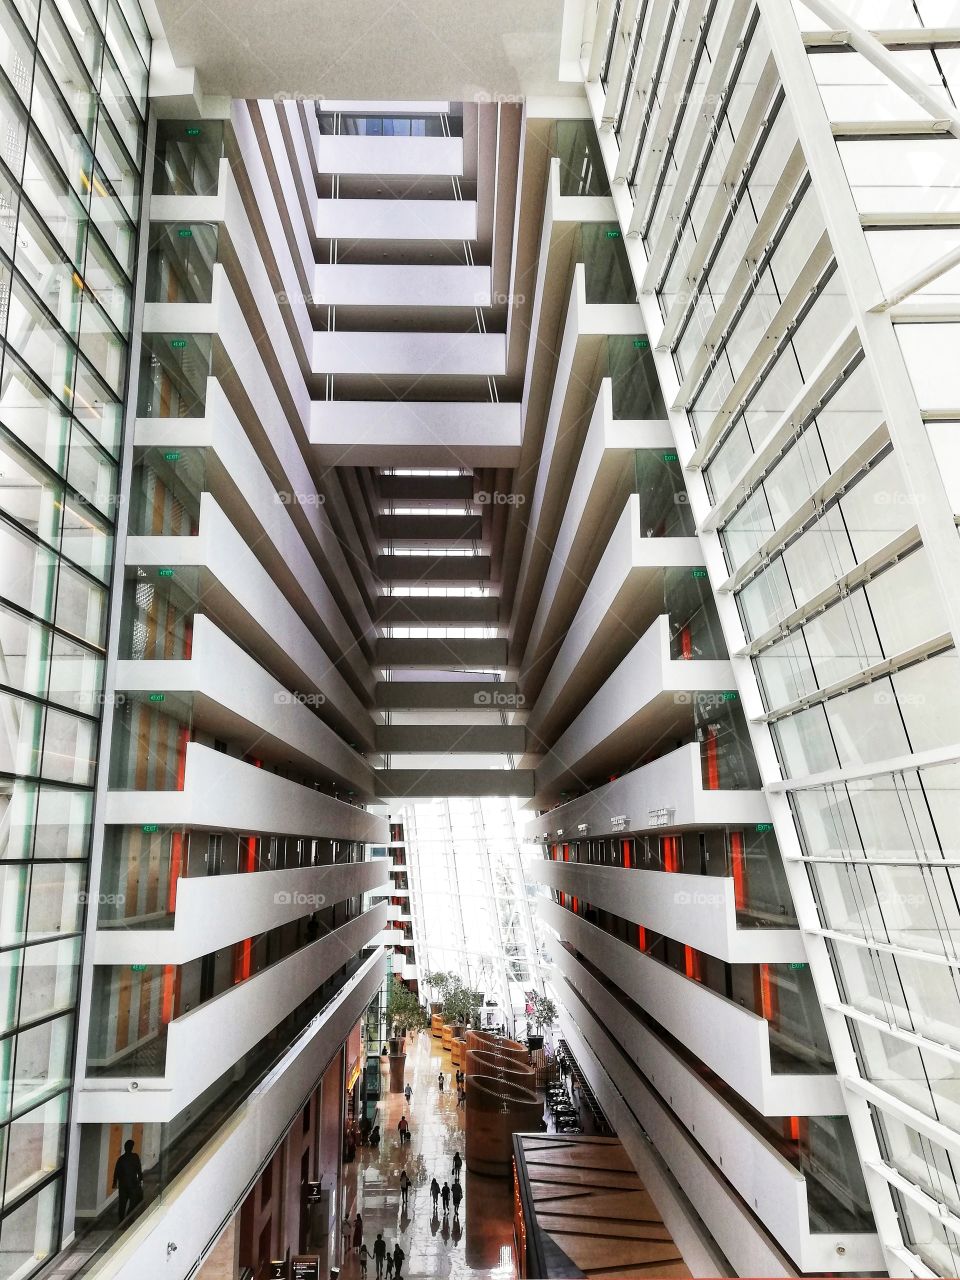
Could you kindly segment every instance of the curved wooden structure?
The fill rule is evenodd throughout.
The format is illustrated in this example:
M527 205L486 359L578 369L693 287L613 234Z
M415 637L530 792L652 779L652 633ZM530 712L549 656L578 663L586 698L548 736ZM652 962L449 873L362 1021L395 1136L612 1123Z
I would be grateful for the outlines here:
M502 1055L511 1057L525 1065L528 1065L529 1053L526 1045L514 1040L491 1033L471 1030L467 1032L467 1050L483 1049L492 1050Z
M504 1079L531 1089L535 1087L535 1072L534 1068L511 1057L499 1054L493 1050L473 1049L465 1053L465 1069L468 1076L478 1075Z
M514 1132L538 1131L543 1117L543 1103L532 1089L499 1077L467 1074L465 1162L470 1173L490 1176L507 1177L512 1171L513 1137Z
M451 1047L453 1035L453 1027L445 1023L442 1026L442 1047L445 1051L449 1051Z
M464 1067L466 1058L466 1040L461 1036L453 1036L451 1048L451 1060L452 1064L458 1067Z
M438 1012L431 1013L431 1035L435 1038L442 1038L443 1022L442 1014Z

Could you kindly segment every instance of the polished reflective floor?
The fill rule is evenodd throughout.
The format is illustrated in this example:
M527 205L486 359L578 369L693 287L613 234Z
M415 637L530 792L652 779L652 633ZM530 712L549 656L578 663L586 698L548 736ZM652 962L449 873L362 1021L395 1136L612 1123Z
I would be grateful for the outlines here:
M355 1162L345 1166L340 1209L340 1222L347 1212L352 1220L359 1209L363 1219L363 1237L371 1254L378 1230L382 1231L389 1251L398 1240L406 1254L401 1276L416 1280L428 1277L489 1277L493 1280L513 1280L517 1273L513 1249L512 1188L509 1179L497 1180L461 1172L464 1195L458 1216L433 1213L429 1187L432 1176L452 1184L452 1161L455 1150L463 1154L463 1110L458 1111L450 1055L441 1051L440 1044L425 1033L407 1044L406 1079L414 1090L409 1110L403 1095L384 1094L376 1116L383 1136L379 1148L359 1148ZM348 1249L341 1273L342 1280L359 1280L360 1268L356 1254ZM402 1211L399 1176L405 1166L412 1181L406 1213ZM401 1150L396 1124L404 1113L411 1124L411 1139ZM441 1068L445 1076L445 1094L439 1096L437 1078ZM371 1256L367 1280L376 1280L376 1270Z

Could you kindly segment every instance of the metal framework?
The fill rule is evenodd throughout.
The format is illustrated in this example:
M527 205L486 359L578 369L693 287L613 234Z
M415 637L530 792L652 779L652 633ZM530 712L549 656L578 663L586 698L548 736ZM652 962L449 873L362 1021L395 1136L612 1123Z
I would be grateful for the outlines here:
M858 832L836 847L819 848L799 796L815 796L822 815L850 813L865 787L927 799L933 787L945 810L958 794L953 776L938 784L932 771L960 758L956 723L950 742L938 741L933 706L908 702L911 674L939 661L949 705L956 694L955 654L960 628L960 550L950 486L929 425L960 418L960 371L939 369L939 402L920 344L903 342L903 325L960 323L960 288L950 280L960 256L948 230L959 222L949 202L903 186L914 139L946 149L936 163L960 173L958 85L936 50L956 47L957 30L922 27L923 5L904 5L903 28L869 32L835 0L728 2L652 0L639 20L651 37L634 42L637 4L616 7L585 0L581 62L587 96L611 183L699 533L830 1040L887 1265L893 1275L953 1275L960 1260L960 1110L951 1106L960 1045L934 1033L943 996L931 973L956 974L960 935L952 905L951 830L937 834L925 816L903 858L886 858ZM764 654L790 634L810 650L809 629L831 607L850 615L853 595L878 586L909 552L922 557L931 613L940 621L915 652L893 650L838 681L818 679L808 694L774 706L760 674ZM878 501L909 506L909 515L849 564L831 564L820 593L773 611L770 626L752 632L741 594L802 540L808 556L827 555L826 521L850 522L845 509L860 484L877 486ZM731 522L756 498L769 509L782 461L819 422L858 365L879 410L876 428L826 475L812 475L786 517L779 513L754 531L756 550L740 563L732 558ZM797 767L804 747L800 716L830 715L872 683L883 688L864 708L863 732L881 725L891 702L912 725L907 749L838 758L836 767ZM804 321L824 293L850 314L801 367L801 384L756 438L732 481L713 464L757 397L768 391L778 356L799 351ZM921 1103L919 1081L879 1073L862 1037L867 1028L937 1062L937 1090ZM886 1015L851 978L850 947L874 966L910 964L913 981L901 978ZM838 910L816 868L828 863L850 875L861 919L881 922L858 932L829 925ZM798 231L800 212L819 231L778 260L777 298L763 325L760 292L779 243ZM890 902L878 869L893 863L916 871L916 902ZM721 285L714 266L738 217L749 223L759 199L750 234ZM792 143L774 157L763 150L781 111ZM939 952L925 944L927 918L940 919ZM871 228L888 237L927 231L926 240L878 243ZM708 33L716 55L711 69L697 66ZM679 345L695 331L700 345L690 357ZM856 122L843 89L858 88ZM617 131L614 107L628 101ZM902 243L902 266L887 278ZM786 755L786 732L800 734ZM951 334L937 350L957 349ZM884 182L898 184L885 203ZM737 100L736 126L727 114Z

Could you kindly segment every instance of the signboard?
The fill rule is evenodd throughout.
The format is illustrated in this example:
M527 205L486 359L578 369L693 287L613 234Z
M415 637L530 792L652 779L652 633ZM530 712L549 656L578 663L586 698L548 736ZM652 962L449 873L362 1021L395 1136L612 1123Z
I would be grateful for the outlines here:
M172 349L179 350L185 349L188 345L188 340L184 338L171 339L170 345Z
M649 340L644 338L638 338L633 340L633 348L640 350L645 350L649 349Z
M146 824L143 824L141 829L143 833L148 834L156 833L159 828L157 823L150 823Z
M649 810L649 821L651 827L660 827L667 826L671 823L675 812L674 808L666 807L661 807Z
M179 461L182 455L179 451L166 451L163 455L164 460L171 462Z
M279 1261L270 1261L268 1264L268 1280L287 1280L286 1260Z
M174 576L174 572L173 568L167 567L162 567L157 570L158 577L165 578L171 578Z
M320 1280L320 1260L318 1255L300 1255L292 1257L291 1264L290 1280Z
M193 233L191 228L179 228L178 231L178 237L186 239L188 238L192 238Z
M163 702L165 699L165 694L154 692L148 695L148 701L155 703Z
M201 128L198 126L188 126L186 129L186 135L190 137L196 137L201 135Z

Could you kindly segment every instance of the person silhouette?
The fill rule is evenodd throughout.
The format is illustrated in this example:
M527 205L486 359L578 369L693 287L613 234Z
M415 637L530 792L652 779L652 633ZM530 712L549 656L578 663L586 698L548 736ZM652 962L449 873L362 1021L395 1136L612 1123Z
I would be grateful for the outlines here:
M143 1182L142 1167L139 1156L135 1152L135 1144L133 1140L127 1140L124 1144L123 1154L116 1161L113 1174L112 1186L118 1191L118 1209L119 1221L122 1222L129 1210L141 1202L143 1197L142 1186Z
M436 1213L438 1200L440 1195L440 1186L435 1176L431 1179L430 1192L434 1213Z
M445 1181L441 1190L441 1198L444 1216L448 1213L450 1200L450 1189L449 1184Z

